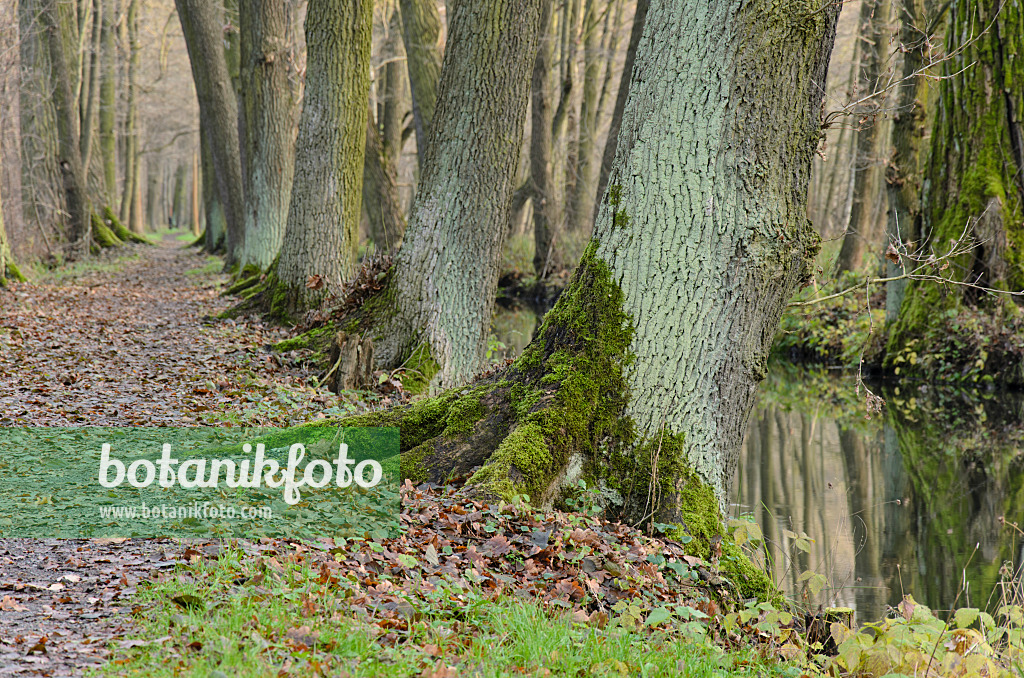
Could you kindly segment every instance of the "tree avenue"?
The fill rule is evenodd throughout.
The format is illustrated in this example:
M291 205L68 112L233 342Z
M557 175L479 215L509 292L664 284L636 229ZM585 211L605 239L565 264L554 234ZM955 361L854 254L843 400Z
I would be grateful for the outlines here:
M353 425L393 425L402 428L402 474L417 482L469 475L469 489L485 496L527 495L536 505L552 505L571 495L581 479L599 490L608 513L635 524L674 523L705 555L721 531L721 511L757 386L765 374L768 351L787 299L808 278L819 241L805 215L811 156L819 142L822 93L840 7L832 3L810 10L805 2L652 0L639 44L613 166L592 239L569 284L521 356L505 370L406 407L348 419ZM747 591L763 590L766 580L742 558L735 559ZM444 203L439 198L417 208L435 210ZM443 120L444 86L437 119Z

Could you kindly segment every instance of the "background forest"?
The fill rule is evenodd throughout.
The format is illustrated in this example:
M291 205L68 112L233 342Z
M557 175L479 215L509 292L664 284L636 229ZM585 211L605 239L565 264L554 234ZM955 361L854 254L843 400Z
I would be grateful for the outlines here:
M402 537L242 542L92 539L76 555L38 540L1 540L0 662L19 672L100 666L110 674L167 675L797 675L1018 675L1023 655L1024 415L1024 4L1019 0L715 0L18 0L0 5L0 426L391 426L401 428ZM25 585L60 567L70 572L65 614L90 620L94 630L69 630L45 610L53 602ZM83 577L108 593L71 592Z

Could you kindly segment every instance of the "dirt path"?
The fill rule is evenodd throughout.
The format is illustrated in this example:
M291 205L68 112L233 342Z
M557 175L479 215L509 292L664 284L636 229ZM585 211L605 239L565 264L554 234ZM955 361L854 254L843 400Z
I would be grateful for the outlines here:
M27 284L0 291L0 426L188 426L232 422L282 426L354 407L333 396L311 389L301 356L278 357L268 347L286 335L284 330L255 321L224 321L211 318L231 304L218 293L224 278L217 273L218 263L172 241L154 247L136 246L118 260L94 263L64 284ZM109 641L116 641L130 623L131 601L137 582L160 570L176 566L184 547L169 540L36 540L0 539L0 675L78 676L87 667L102 662Z

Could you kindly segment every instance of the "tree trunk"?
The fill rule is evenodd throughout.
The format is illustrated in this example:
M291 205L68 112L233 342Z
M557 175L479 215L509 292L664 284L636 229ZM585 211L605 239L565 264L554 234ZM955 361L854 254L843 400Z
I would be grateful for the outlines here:
M397 9L393 13L389 26L389 36L387 46L388 61L385 70L385 92L382 118L380 122L380 134L383 147L383 152L393 168L398 166L405 140L404 122L406 114L411 111L411 94L409 81L408 58L406 54L402 34L402 24L401 13ZM413 130L415 133L415 116L413 122Z
M51 71L50 80L53 85L53 96L55 107L58 138L58 163L61 175L67 216L69 249L74 254L88 254L90 241L90 210L85 182L85 175L81 162L77 102L73 95L73 77L66 51L68 40L67 22L75 20L58 0L50 0L49 5L41 11L39 19L48 37Z
M622 117L627 97L638 44L644 28L645 20L649 5L649 0L637 0L635 10L629 45L626 53L624 66L612 115L608 136L603 153L596 195L599 201L604 199L609 175L615 155ZM594 205L594 220L596 218L600 203Z
M202 191L206 229L204 245L207 252L212 253L223 252L225 245L227 225L216 181L214 177L215 171L212 155L202 121L200 119L200 151L202 182Z
M223 43L223 14L218 2L207 0L175 0L190 60L199 105L202 134L209 145L213 174L226 229L226 263L233 265L241 254L244 246L244 199L238 126L237 101L228 70Z
M117 197L116 89L117 76L115 32L116 28L117 0L102 0L102 12L100 42L99 129L99 143L102 162L105 196L107 204L115 204Z
M584 65L582 99L577 130L578 146L574 190L567 211L569 221L568 228L574 232L588 233L592 225L599 170L596 164L595 151L597 145L599 114L597 102L602 59L600 47L600 28L598 0L587 0L583 23Z
M548 79L552 64L553 42L551 33L552 3L544 2L541 10L540 41L533 67L531 82L530 193L532 200L535 249L533 264L538 279L544 279L550 272L561 271L563 264L560 255L561 248L555 244L558 230L557 198L553 189L552 162L553 139L551 126L553 118Z
M245 253L241 265L250 264L265 271L274 260L283 242L294 171L294 147L300 90L293 84L298 78L292 53L293 44L291 3L280 0L242 0L240 10L242 103L244 112L246 136L245 209Z
M864 266L864 251L876 247L880 239L874 227L876 221L873 206L876 201L886 198L881 189L882 165L879 144L884 138L883 118L879 116L884 104L884 97L879 97L866 103L854 112L854 120L850 123L858 126L854 172L853 200L845 235L838 259L838 272L857 271ZM886 55L890 5L888 0L862 0L860 15L860 47L859 86L855 97L861 98L881 89L879 83ZM878 262L876 257L869 265Z
M443 387L466 381L482 366L496 291L498 270L507 229L529 93L530 73L537 42L541 0L489 0L483 3L458 3L449 16L449 39L444 59L434 120L430 129L419 191L402 248L397 257L392 282L393 304L383 321L381 342L377 346L378 362L398 365L423 342L440 368L436 381Z
M436 0L400 0L400 5L412 98L418 157L423 167L429 130L434 117L441 71L442 51L439 42L441 25ZM453 9L447 7L449 23Z
M138 151L138 79L139 64L138 21L138 0L128 0L128 9L126 19L127 48L128 54L126 111L123 146L124 189L122 195L120 214L121 220L131 231L138 234L142 234L142 220L138 210L141 202L138 183L140 178L139 169L140 158Z
M94 142L97 111L97 101L99 74L99 56L102 48L101 46L103 6L101 0L91 0L92 6L92 35L90 47L88 78L83 84L83 92L80 105L81 119L81 128L80 147L83 166L88 174L91 163Z
M954 0L950 6L946 50L952 56L943 63L943 78L939 83L936 115L931 134L931 149L924 181L922 234L927 237L920 251L940 256L949 251L950 243L967 230L979 243L972 252L954 260L950 273L959 280L969 279L978 285L1020 291L1024 285L1024 179L1024 61L1021 57L1024 32L1024 9L1018 3L1004 3L997 0ZM888 353L890 359L913 338L926 338L928 328L939 328L946 318L944 311L958 308L962 304L982 304L991 298L961 287L912 282L908 285L899 318L889 338ZM916 350L929 350L921 344Z
M319 275L327 284L337 286L354 274L361 203L369 77L373 2L369 0L311 0L308 6L305 26L307 50L306 89L296 145L295 173L285 236L276 272L269 280L271 313L280 316L291 316L319 302L327 288L307 287L309 276Z
M924 76L914 76L924 65L929 36L923 35L920 26L930 21L924 0L905 0L902 6L900 41L903 54L902 81L897 96L897 107L892 126L892 155L886 171L887 190L889 203L887 235L890 240L899 239L911 242L920 231L921 153L927 117L924 101L927 97L928 83ZM886 283L886 324L894 323L898 318L906 286L906 280ZM887 260L886 277L897 277L903 270L895 261Z
M485 495L527 495L538 505L557 503L584 479L604 497L609 513L633 523L674 523L694 537L690 547L706 557L717 540L746 595L765 593L768 583L724 536L720 516L759 380L764 377L769 349L787 299L811 275L818 239L806 217L806 193L813 151L819 139L824 82L840 4L828 4L810 13L803 2L756 1L652 0L637 56L606 201L599 214L593 238L569 284L521 357L502 373L405 408L355 417L350 423L396 425L402 427L402 473L411 479L439 481L472 472L468 486Z
M373 117L372 108L369 112L366 130L365 153L363 177L363 205L369 221L369 234L377 252L386 253L396 252L401 241L406 225L405 219L398 194L395 168L385 148Z
M26 281L25 280L15 263L6 231L3 216L3 209L2 196L0 196L0 288L6 287L9 279L20 283ZM0 158L3 158L2 148L0 148ZM0 142L2 142L3 136L0 132Z
M19 44L21 75L19 86L19 101L21 149L21 203L24 223L48 241L48 233L60 227L64 199L58 157L58 136L52 84L48 36L43 28L41 18L50 0L20 0L18 4Z

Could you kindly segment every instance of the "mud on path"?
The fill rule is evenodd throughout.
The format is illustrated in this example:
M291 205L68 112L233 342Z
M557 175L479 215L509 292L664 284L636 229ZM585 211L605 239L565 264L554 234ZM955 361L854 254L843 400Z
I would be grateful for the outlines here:
M220 262L172 241L153 246L125 246L113 259L93 261L60 285L53 281L0 288L0 426L123 426L286 425L356 409L360 405L312 388L303 355L272 353L269 345L287 336L287 330L250 319L238 321L213 318L232 303L218 294L226 277L219 274ZM132 596L139 581L179 563L185 545L171 540L46 540L0 539L0 675L74 676L99 663L131 622ZM217 549L213 543L198 548Z

